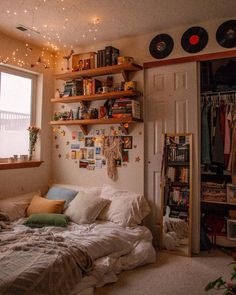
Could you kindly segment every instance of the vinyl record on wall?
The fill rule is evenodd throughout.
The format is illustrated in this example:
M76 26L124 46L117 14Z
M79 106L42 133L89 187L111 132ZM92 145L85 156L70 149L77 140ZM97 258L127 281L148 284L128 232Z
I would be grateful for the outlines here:
M167 34L159 34L151 40L149 47L150 54L155 58L160 59L167 57L172 51L173 49L174 43L172 37Z
M236 47L236 20L230 20L221 24L218 28L216 34L216 39L220 46L227 48L231 48Z
M181 39L181 43L182 47L186 52L191 53L195 53L199 52L204 49L208 42L208 34L206 30L204 28L200 27L191 27L184 33Z

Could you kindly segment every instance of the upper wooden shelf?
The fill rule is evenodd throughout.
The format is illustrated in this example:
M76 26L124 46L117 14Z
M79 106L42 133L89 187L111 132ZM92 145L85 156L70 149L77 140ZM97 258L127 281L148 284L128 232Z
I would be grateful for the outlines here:
M54 78L62 80L68 81L66 80L72 80L81 77L93 77L106 75L113 74L121 73L126 81L128 81L128 73L131 72L138 71L143 69L143 67L137 64L132 63L128 63L126 64L116 65L103 67L85 70L60 74L56 74Z
M69 97L53 98L52 97L51 102L56 103L71 103L85 101L104 100L113 98L128 97L140 96L141 94L140 92L131 90L127 90L129 91L118 91L105 93L99 94L90 95L70 96Z

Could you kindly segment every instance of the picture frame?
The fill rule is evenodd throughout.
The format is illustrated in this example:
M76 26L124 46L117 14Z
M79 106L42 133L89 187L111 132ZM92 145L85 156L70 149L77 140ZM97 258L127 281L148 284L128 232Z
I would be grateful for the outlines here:
M72 55L72 69L73 71L77 71L91 69L92 69L96 67L95 61L96 63L96 52L85 52L87 53L76 54Z
M93 137L85 137L85 147L94 147L94 142Z
M132 136L123 136L123 149L132 149Z

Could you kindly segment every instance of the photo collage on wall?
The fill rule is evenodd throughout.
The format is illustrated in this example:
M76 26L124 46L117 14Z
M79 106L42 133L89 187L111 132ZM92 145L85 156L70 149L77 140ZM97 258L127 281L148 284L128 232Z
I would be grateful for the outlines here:
M70 145L70 159L74 160L79 161L79 168L85 168L89 170L102 169L103 166L107 164L107 162L103 152L103 144L105 136L108 136L105 133L105 129L98 129L93 132L85 136L82 131L71 131L71 137L72 141ZM133 148L133 136L128 136L122 135L113 127L111 127L109 136L112 136L112 137L121 136L122 140L122 157L118 159L115 159L116 167L127 167L127 163L129 162L129 150Z

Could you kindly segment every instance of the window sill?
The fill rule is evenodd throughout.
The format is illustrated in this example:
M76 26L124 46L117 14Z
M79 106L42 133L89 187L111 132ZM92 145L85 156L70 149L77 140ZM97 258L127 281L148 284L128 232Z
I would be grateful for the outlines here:
M44 161L29 161L25 162L21 162L7 163L0 163L0 170L14 169L25 168L39 167L43 162Z

